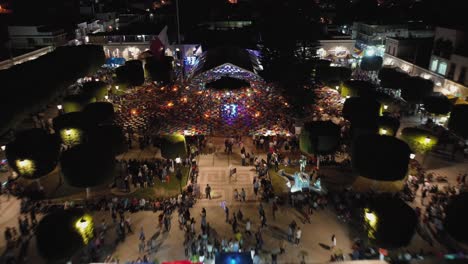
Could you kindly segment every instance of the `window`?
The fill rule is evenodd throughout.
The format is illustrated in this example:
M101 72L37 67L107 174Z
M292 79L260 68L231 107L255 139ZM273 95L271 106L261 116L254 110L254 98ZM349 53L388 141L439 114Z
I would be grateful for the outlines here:
M464 84L465 82L466 72L467 68L466 67L462 67L459 75L458 82Z
M447 64L446 62L442 62L439 64L438 71L436 71L440 74L445 76L447 69Z
M449 72L448 72L447 76L449 79L453 79L456 67L456 64L455 63L451 63L450 66Z
M431 71L435 72L437 71L438 61L437 59L434 59L431 64Z

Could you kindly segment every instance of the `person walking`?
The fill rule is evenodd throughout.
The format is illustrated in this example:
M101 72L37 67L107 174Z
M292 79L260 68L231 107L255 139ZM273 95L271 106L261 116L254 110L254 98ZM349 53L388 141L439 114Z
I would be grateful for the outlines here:
M267 222L267 220L265 215L261 215L260 217L261 223L261 228L266 227L267 227L266 220Z
M241 191L240 195L243 202L247 201L246 200L246 193L243 187L241 190Z
M209 184L207 184L205 189L206 199L210 199L211 201L211 188Z
M331 249L335 248L337 243L336 237L334 233L331 238L332 246L331 244Z
M296 231L296 242L295 240L296 245L299 245L302 234L302 231L300 227L298 227Z
M229 221L229 209L226 205L225 208L225 220L227 224Z
M252 235L251 230L251 223L249 217L246 222L245 229L247 230L244 232L250 236Z

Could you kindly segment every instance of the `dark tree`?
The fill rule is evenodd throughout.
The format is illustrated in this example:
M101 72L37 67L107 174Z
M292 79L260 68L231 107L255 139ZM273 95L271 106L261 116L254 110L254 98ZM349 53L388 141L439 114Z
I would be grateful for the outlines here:
M77 94L74 94L67 96L63 99L63 109L65 113L69 113L82 111L85 107L86 105L96 101L96 98L92 95L88 93L81 93Z
M10 167L21 176L30 179L37 179L53 171L57 165L60 152L60 139L54 135L49 134L45 131L41 129L30 129L16 134L15 140L9 143L6 148L6 155Z
M468 138L468 105L462 104L458 104L460 105L455 105L452 110L448 124L449 129L456 134L464 138Z
M344 82L341 86L341 95L344 97L350 96L352 97L356 96L367 97L375 94L376 88L371 82L359 80L349 80Z
M395 68L382 68L379 72L379 78L381 82L381 87L386 88L397 90L398 89L402 89L403 86L406 78L409 78L409 75Z
M432 94L433 92L434 83L430 80L425 79L420 77L409 77L411 78L406 78L403 87L401 94L402 98L408 102L413 104L416 103L421 103L424 98Z
M82 144L71 148L63 153L60 162L65 181L65 182L71 186L81 188L89 188L107 183L113 179L115 166L115 159L111 149L89 144Z
M342 67L317 67L316 70L316 79L323 82L327 84L338 84L344 81L346 81L351 77L351 73L352 73L350 68Z
M153 81L157 81L163 83L169 83L172 79L172 57L168 57L166 56L161 59L160 60L154 57L150 57L146 58L146 61L145 68L149 75Z
M301 134L300 143L302 151L312 154L324 155L332 153L339 148L341 135L341 130L339 126L330 121L315 121L305 124L303 134Z
M443 115L447 114L451 111L452 107L453 106L451 102L445 95L441 94L434 94L424 98L423 101L424 107L426 111L432 114L439 115Z
M87 97L94 98L98 101L104 99L106 94L107 94L107 85L105 82L101 81L91 81L83 84L82 89L81 89L83 94L87 95Z
M466 227L466 223L468 223L468 192L463 192L458 195L451 198L448 205L445 209L446 216L444 220L444 227L447 232L456 240L463 243L468 244L468 230Z
M377 118L377 123L379 130L379 134L386 135L395 136L400 126L400 121L396 118L392 117L388 115L384 115Z
M67 46L56 48L53 52L24 63L16 65L6 70L0 71L0 77L2 81L2 98L8 98L8 103L0 104L0 135L9 129L14 127L31 113L38 111L42 107L63 94L68 86L75 82L79 78L91 74L99 68L104 62L105 58L103 50L101 46L89 45L81 45L79 46Z
M116 69L117 83L122 84L126 84L130 86L139 86L143 84L144 82L144 72L142 64L142 62L138 60L130 60L125 63L125 65L120 67Z
M89 124L97 125L104 124L112 124L115 118L115 114L113 104L108 102L95 102L97 103L92 103L87 105L84 109L83 112L85 117Z
M92 128L88 130L88 143L92 145L98 146L98 147L111 150L111 151L114 156L121 154L127 150L127 146L123 131L121 127L116 125L101 125Z
M411 241L414 235L418 223L418 219L415 211L402 200L394 196L380 195L368 200L366 207L362 210L364 225L367 230L368 236L373 243L380 247L390 249L394 249L407 246Z
M403 141L391 136L371 135L357 137L353 143L352 148L352 166L361 176L370 179L385 181L393 181L405 179L408 171L408 167L411 151L408 145Z
M36 231L37 248L41 256L45 258L50 263L64 263L70 260L74 254L86 246L87 242L83 235L82 231L77 226L77 221L88 221L91 223L84 222L83 226L86 226L85 233L87 239L92 239L92 229L93 225L92 220L82 209L73 208L68 210L60 209L56 210L44 216L38 224Z
M343 108L343 117L348 120L352 123L358 122L360 120L376 120L379 115L380 108L380 104L374 99L370 97L352 97L345 100Z
M378 56L364 56L361 61L360 68L365 71L377 71L381 69L382 67L383 61L382 57Z

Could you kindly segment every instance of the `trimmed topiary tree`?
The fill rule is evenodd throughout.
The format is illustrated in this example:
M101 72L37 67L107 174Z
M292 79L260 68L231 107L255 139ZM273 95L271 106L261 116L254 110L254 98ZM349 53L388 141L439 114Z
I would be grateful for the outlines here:
M458 135L466 139L468 138L468 105L464 104L458 104L453 107L448 124L448 128L453 132Z
M380 106L379 102L372 98L368 97L353 97L346 99L346 100L343 106L343 117L348 120L352 123L357 121L360 119L365 120L369 120L376 119L379 115L380 110Z
M400 126L400 121L396 118L386 115L378 117L377 121L377 125L379 129L379 134L384 135L395 136Z
M61 140L65 145L72 146L77 145L84 142L86 134L85 133L89 125L86 118L85 114L82 112L74 112L65 114L58 116L53 119L53 126L56 133L59 134Z
M376 89L374 85L371 83L366 81L356 80L350 80L346 81L340 85L340 93L342 97L366 97L374 94Z
M64 98L62 105L63 105L63 109L65 113L69 113L82 111L85 107L88 104L92 103L96 101L95 97L89 94L73 94L75 95L70 95Z
M180 134L174 134L170 135L166 135L161 138L161 156L167 159L174 159L178 157L184 158L183 157L187 156L187 149L186 145L185 136L184 136Z
M452 197L445 209L445 214L446 216L443 223L445 229L448 233L451 236L457 241L468 245L468 230L466 227L466 223L468 223L468 192L464 192Z
M97 103L92 103L87 105L84 109L83 112L86 119L90 124L95 125L106 124L110 124L114 122L115 116L114 107L112 103L106 102L95 102Z
M325 155L333 153L338 149L340 145L341 133L341 128L337 125L330 121L316 121L305 124L304 130L301 134L300 139L300 143L301 151L311 154L320 155ZM319 159L317 159L317 167L319 167Z
M448 98L445 95L438 93L425 97L423 100L424 107L426 111L432 114L437 115L444 115L448 114L451 110L453 105L452 104Z
M369 179L380 181L396 181L404 179L407 174L411 150L405 142L391 136L373 135L364 136L358 137L353 144L352 149L352 166L359 174L359 175Z
M433 92L434 83L430 80L425 79L420 77L410 77L405 79L403 85L401 93L402 98L408 102L414 104L421 103L424 98L432 94Z
M63 153L60 162L64 178L66 183L71 186L81 188L86 188L87 195L88 199L90 195L90 187L98 186L109 182L113 179L115 171L115 158L110 148L105 148L100 146L88 144L82 144L73 147Z
M60 139L54 135L49 134L44 130L36 128L17 133L15 139L6 146L6 157L8 160L9 166L19 175L28 179L38 179L54 170L58 162L60 151Z
M438 137L430 131L423 129L415 127L407 127L402 130L401 135L401 139L405 141L410 147L413 151L419 153L423 154L429 152L436 145L438 141Z
M350 68L342 67L333 67L327 66L329 67L318 67L316 70L316 79L325 83L329 85L334 84L338 84L342 82L350 79L351 75L352 72Z
M124 134L122 129L120 126L109 124L111 125L102 125L92 128L88 130L88 142L89 144L97 146L101 148L110 149L113 155L115 156L123 153L127 150L127 146Z
M361 61L360 68L365 71L377 71L381 69L383 64L383 60L382 57L378 56L364 56Z
M107 85L105 82L101 81L92 81L88 82L85 82L82 87L82 93L88 96L88 97L95 98L95 101L99 101L104 100L105 96L108 92L107 89Z
M385 68L380 69L379 74L378 76L381 82L382 83L380 83L383 88L386 88L395 90L402 89L403 86L405 81L410 76L406 73L400 71L395 68L387 68L383 67Z
M373 197L367 201L366 207L361 210L364 228L367 230L367 234L372 243L382 248L395 249L407 246L411 241L414 235L418 223L418 219L415 211L403 201L395 196L379 196Z
M82 209L74 208L65 210L63 209L56 210L44 216L39 223L36 229L36 243L39 254L49 262L47 263L65 263L71 259L78 251L86 246L93 237L94 223L93 218Z
M116 70L117 83L120 84L126 84L130 86L139 86L143 84L144 82L144 72L142 64L142 62L138 60L131 60L126 62L124 66L118 67Z

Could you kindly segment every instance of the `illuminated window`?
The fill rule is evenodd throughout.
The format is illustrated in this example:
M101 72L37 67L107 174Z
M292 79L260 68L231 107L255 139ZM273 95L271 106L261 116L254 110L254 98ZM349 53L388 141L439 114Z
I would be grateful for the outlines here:
M437 72L442 75L445 75L447 70L447 63L443 62L442 61L439 65L438 70Z
M438 60L436 59L434 59L431 64L431 71L435 72L437 69L438 64Z

